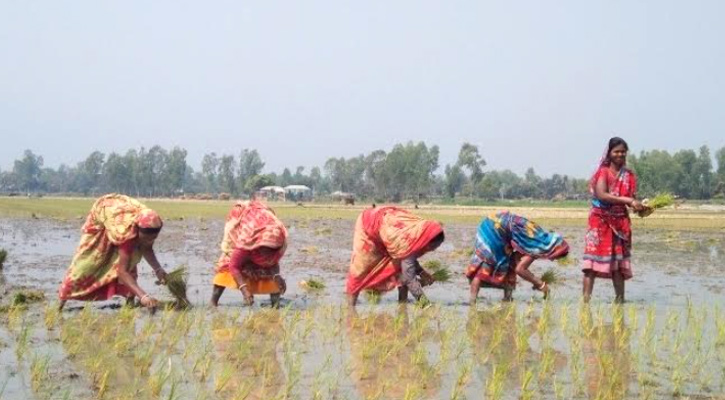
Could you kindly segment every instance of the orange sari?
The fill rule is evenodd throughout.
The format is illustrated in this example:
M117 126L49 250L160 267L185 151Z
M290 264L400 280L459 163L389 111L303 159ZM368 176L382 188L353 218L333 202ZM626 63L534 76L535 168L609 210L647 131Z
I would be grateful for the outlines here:
M348 294L357 294L363 290L369 289L383 292L391 290L399 286L399 275L401 271L400 261L413 255L420 256L420 252L437 236L443 232L441 224L435 221L425 220L404 209L390 206L365 210L357 219L353 241L353 250L346 288Z
M260 201L237 202L227 216L221 248L222 253L215 267L216 274L213 280L213 285L236 289L237 285L230 270L238 266L232 264L232 260L245 260L240 267L240 272L248 281L248 288L252 294L260 294L277 293L281 290L272 278L279 273L279 262L286 249L286 243L287 231L284 225L276 216L273 210ZM263 254L258 250L263 247L278 249L270 254Z

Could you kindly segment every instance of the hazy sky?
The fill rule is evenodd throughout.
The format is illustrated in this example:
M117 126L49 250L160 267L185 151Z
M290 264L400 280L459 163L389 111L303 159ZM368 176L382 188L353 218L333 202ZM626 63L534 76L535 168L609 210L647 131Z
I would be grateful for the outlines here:
M0 9L0 168L8 170L26 147L44 156L47 166L78 162L93 150L125 152L128 148L158 144L168 148L177 145L189 150L189 163L197 169L204 152L237 153L243 148L258 148L267 164L267 170L279 171L284 167L321 165L331 156L353 156L414 139L441 146L441 165L454 161L462 141L478 144L490 168L508 168L521 173L530 165L543 175L555 172L587 176L612 133L626 138L632 149L718 147L725 146L725 1L521 1L226 1L41 1L3 0Z

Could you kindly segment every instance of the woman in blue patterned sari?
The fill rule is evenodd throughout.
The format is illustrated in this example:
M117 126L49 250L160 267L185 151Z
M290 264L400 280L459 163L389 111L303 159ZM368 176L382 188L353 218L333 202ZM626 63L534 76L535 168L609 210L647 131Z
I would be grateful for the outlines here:
M515 288L517 275L533 284L533 289L543 292L545 299L548 295L549 291L548 285L528 270L535 259L542 258L553 260L566 256L569 250L569 246L562 236L554 232L548 232L535 223L521 216L506 211L496 213L484 218L478 229L475 242L475 250L471 262L466 271L466 275L470 283L471 305L475 304L480 287L492 287L504 290L504 300L509 302L512 298L512 292Z

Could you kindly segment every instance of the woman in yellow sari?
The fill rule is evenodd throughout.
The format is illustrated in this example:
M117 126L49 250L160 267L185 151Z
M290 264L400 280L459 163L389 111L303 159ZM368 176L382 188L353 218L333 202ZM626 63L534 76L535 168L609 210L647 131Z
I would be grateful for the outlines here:
M216 266L216 274L213 281L213 291L211 303L215 308L226 287L241 290L246 305L253 305L253 294L270 294L273 305L277 305L281 296L286 290L286 284L280 273L279 261L284 254L286 247L287 230L284 225L276 216L273 210L260 201L237 202L227 216L221 248L222 252Z
M70 300L92 301L107 300L115 296L126 297L129 302L138 297L142 306L153 308L157 306L157 301L144 291L137 283L137 265L143 257L152 268L160 282L165 282L166 273L158 261L153 249L153 245L162 227L162 221L157 213L136 200L124 195L110 194L101 197L94 203L82 229L82 237L71 264L59 288L60 310Z

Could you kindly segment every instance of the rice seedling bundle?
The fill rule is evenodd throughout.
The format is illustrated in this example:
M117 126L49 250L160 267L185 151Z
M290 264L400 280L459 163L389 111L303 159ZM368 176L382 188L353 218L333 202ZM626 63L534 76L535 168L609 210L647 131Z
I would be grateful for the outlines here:
M437 260L427 260L423 265L424 269L430 272L433 278L437 282L446 282L450 281L452 275L447 267L443 266L441 262Z
M555 285L561 282L562 278L561 274L554 268L550 268L546 271L545 271L541 278L542 281L548 285Z
M178 306L185 308L191 307L191 305L187 297L187 270L185 266L181 266L167 274L166 283L167 288L172 296L176 299Z
M661 193L650 199L645 199L641 202L646 208L642 211L638 212L638 215L643 218L651 215L653 211L659 209L670 206L675 204L675 197L670 193Z

